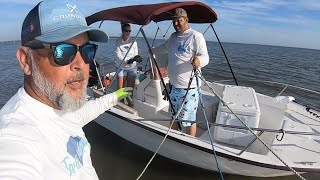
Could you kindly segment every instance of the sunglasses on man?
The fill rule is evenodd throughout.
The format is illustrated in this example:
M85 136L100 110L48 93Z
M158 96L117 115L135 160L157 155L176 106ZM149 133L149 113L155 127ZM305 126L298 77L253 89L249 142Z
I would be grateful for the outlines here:
M58 65L64 66L70 64L75 58L77 52L79 51L85 63L87 64L94 60L98 46L98 45L90 43L87 43L81 46L79 46L72 44L63 42L61 43L54 43L52 44L40 42L39 46L39 42L35 44L24 45L32 49L49 49L53 50L53 52L54 62Z

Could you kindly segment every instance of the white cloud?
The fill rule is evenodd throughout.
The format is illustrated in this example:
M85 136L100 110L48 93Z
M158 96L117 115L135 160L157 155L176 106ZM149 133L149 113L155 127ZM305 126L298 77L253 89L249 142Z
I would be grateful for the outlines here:
M231 26L233 25L220 26L218 23L215 27L221 41L226 42L233 42L244 43L257 44L274 45L292 47L299 47L315 49L319 49L320 45L320 42L312 40L315 39L319 39L319 36L317 32L309 30L287 29L265 26Z
M312 9L320 8L320 2L313 0L304 1L300 0L291 1L283 0L262 0L251 2L237 2L229 0L230 1L214 2L212 7L218 7L214 9L218 12L218 18L231 23L235 23L240 24L254 22L268 22L288 24L295 25L319 24L320 22L316 17L307 16L302 14L297 14L300 12L305 12Z
M293 7L294 5L296 9L312 10L320 10L320 1L318 0L298 0L294 3L292 3Z

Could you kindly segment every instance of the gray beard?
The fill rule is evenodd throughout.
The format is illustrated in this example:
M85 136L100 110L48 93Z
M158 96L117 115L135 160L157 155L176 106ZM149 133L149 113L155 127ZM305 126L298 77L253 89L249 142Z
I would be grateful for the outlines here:
M31 79L31 83L32 87L45 96L52 102L60 108L60 110L69 111L74 111L78 109L83 106L86 101L87 93L86 91L87 81L84 75L80 72L76 75L70 78L64 82L64 86L62 87L55 86L53 83L44 77L42 75L39 69L34 61L33 55L32 55L31 51L28 51L28 55L31 60L32 75ZM75 98L68 94L68 93L65 89L67 83L77 79L85 79L85 84L81 94L80 98Z

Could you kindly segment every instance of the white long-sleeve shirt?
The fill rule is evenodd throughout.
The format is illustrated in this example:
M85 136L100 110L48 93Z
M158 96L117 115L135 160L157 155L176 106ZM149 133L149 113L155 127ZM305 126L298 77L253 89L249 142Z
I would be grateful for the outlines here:
M88 102L75 112L67 112L54 109L38 101L27 94L24 88L20 88L16 94L4 105L0 112L0 179L47 180L67 179L74 180L86 179L87 180L96 180L98 177L92 164L90 156L90 145L85 136L82 127L117 103L117 97L115 93L109 94Z
M127 64L127 61L137 55L138 55L138 48L137 43L138 42L134 41L132 46L129 52L128 51L132 42L131 38L129 38L125 41L124 42L121 36L117 41L115 51L117 58L115 62L117 67L124 70L135 70L137 69L136 65L136 61L131 64ZM123 60L125 56L126 54L127 54L127 55L124 61ZM121 68L120 66L121 63ZM126 53L128 52L128 54ZM123 61L123 64L122 62Z
M181 33L176 32L172 34L168 40L162 45L154 49L155 54L157 58L157 54L163 58L166 50L168 53L168 59L163 61L159 63L163 66L167 66L168 75L171 84L178 88L187 88L193 67L191 63L194 57L198 57L200 61L200 67L206 66L209 62L209 57L207 49L206 42L202 34L190 28L185 31ZM191 88L196 87L196 81L194 78L190 86ZM160 60L160 58L155 60Z

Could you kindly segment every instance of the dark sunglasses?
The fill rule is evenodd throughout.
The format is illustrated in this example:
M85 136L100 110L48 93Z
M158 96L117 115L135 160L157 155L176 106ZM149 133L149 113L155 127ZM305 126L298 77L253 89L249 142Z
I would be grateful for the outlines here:
M131 32L131 30L124 30L124 32Z
M32 49L52 49L53 51L54 62L58 65L64 66L70 64L75 58L77 52L80 51L80 53L85 63L87 64L94 60L96 52L98 45L90 43L85 44L81 46L73 45L75 44L65 43L58 43L50 44L46 43L42 43L41 42L42 46L36 46L32 47L30 45L26 47L30 47Z

